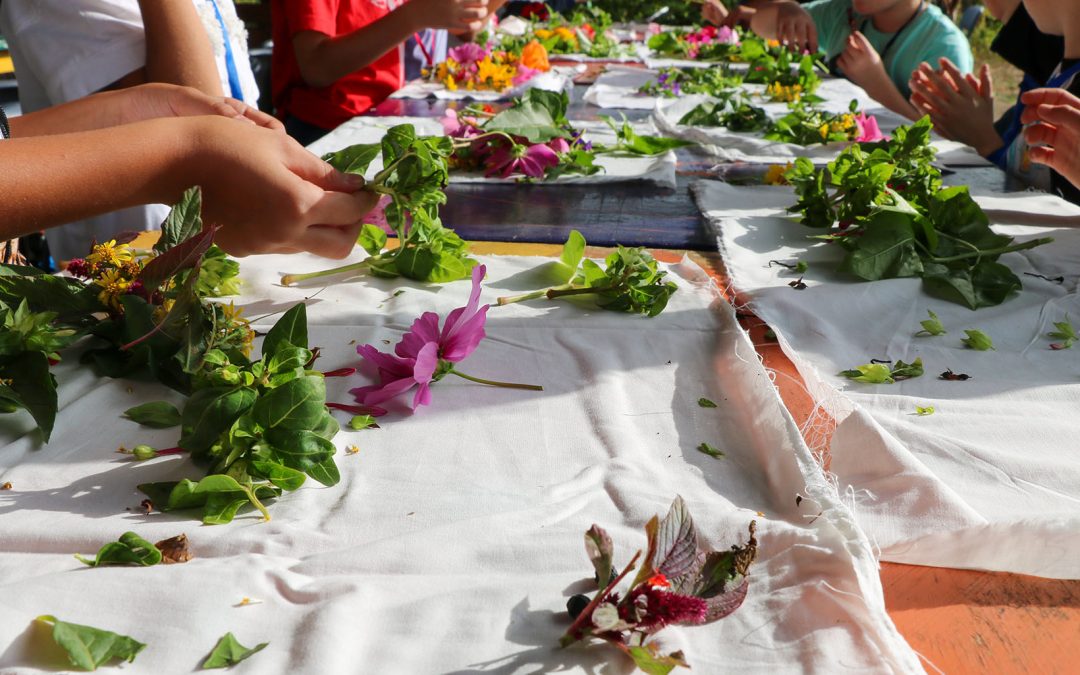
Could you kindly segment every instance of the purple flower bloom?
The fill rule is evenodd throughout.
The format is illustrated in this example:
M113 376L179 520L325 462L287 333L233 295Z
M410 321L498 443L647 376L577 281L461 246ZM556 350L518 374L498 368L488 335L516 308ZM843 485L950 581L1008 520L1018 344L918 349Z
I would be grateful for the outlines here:
M488 305L479 306L481 282L486 272L485 265L474 267L472 274L472 290L467 306L452 310L439 330L439 315L428 311L416 319L410 329L395 347L394 354L386 354L367 344L357 347L359 355L377 367L380 383L350 390L357 401L365 405L377 405L417 387L412 406L427 405L431 402L430 385L451 370L451 364L461 362L474 351L486 334L484 328Z
M448 50L448 58L453 60L460 64L465 65L473 64L482 60L488 55L488 51L484 48L474 43L466 43Z
M493 150L488 159L488 169L485 173L486 178L498 175L503 178L507 178L515 174L520 174L532 178L542 178L548 169L556 167L560 161L555 150L543 144L528 145L514 144L510 146L501 146Z

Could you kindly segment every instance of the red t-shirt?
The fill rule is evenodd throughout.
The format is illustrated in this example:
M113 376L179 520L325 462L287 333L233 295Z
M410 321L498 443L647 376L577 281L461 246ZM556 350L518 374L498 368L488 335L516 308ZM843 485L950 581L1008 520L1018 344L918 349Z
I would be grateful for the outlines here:
M400 49L393 49L371 64L347 75L328 87L314 88L305 83L300 72L293 45L293 37L300 31L317 31L332 37L349 33L377 21L401 4L401 0L272 0L272 25L274 46L271 71L273 100L279 117L291 115L303 121L330 130L357 115L365 113L403 85L403 72Z

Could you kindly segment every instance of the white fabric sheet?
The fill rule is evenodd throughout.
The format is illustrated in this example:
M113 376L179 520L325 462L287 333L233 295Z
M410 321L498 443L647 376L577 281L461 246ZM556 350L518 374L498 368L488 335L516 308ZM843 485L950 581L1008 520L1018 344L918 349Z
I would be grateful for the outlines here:
M550 71L537 75L525 83L502 92L484 90L470 91L462 87L455 91L449 91L443 83L431 82L420 79L409 82L403 87L392 94L390 98L405 99L425 99L433 97L442 100L472 100L486 102L504 101L519 97L529 88L537 88L550 91L570 91L573 86L572 78L578 73L584 71L584 66L568 67L553 66Z
M537 182L538 185L586 184L636 181L650 182L662 187L674 189L676 185L676 155L671 151L650 157L615 154L597 155L596 164L604 170L592 175L563 175L552 181ZM340 126L311 145L308 149L320 156L355 144L379 142L388 128L405 123L413 124L420 135L445 135L439 119L406 117L356 117ZM585 139L612 146L616 141L615 135L605 123L594 121L571 122L577 128L586 132ZM485 178L482 173L451 172L451 183L515 183L517 179ZM645 134L657 134L656 128L649 123L635 125L635 131ZM375 159L366 175L370 178L382 169L381 159Z
M1053 351L1046 333L1066 317L1080 325L1080 208L1050 196L1027 193L978 198L999 232L1024 240L1053 235L1055 243L1000 258L1023 280L1024 292L997 307L972 310L925 295L917 278L859 282L833 272L843 250L806 238L814 232L783 213L795 201L792 188L738 187L702 181L693 187L700 207L717 232L726 266L736 289L746 294L754 311L773 328L814 395L839 422L831 446L831 470L856 502L858 521L881 549L881 559L905 563L997 570L1060 578L1080 578L1080 466L1076 453L1080 391L1080 349ZM920 356L925 363L926 375L891 385L864 385L837 375L874 358L912 360ZM797 259L808 261L804 292L788 287L793 275L767 261ZM980 329L992 337L997 351L978 352L963 348L964 329ZM941 337L914 337L929 309L936 313L949 332ZM964 383L938 380L946 368L973 376ZM1066 279L1061 285L1028 276L1025 272ZM916 406L934 406L932 416L915 416Z
M599 311L584 303L543 303L490 309L486 339L461 368L477 376L543 384L544 393L492 389L456 380L436 384L433 405L411 415L396 409L379 430L340 433L338 448L357 443L359 454L337 454L343 481L333 488L307 486L273 504L271 523L245 513L228 526L203 526L179 514L138 515L135 483L197 474L184 458L166 458L133 464L114 452L118 444L173 444L176 431L146 431L118 416L129 405L171 396L157 384L101 380L69 363L60 369L62 409L52 443L39 449L23 416L1 417L0 479L14 488L0 493L0 672L36 673L53 667L34 649L45 641L31 620L43 613L128 634L150 645L125 672L158 673L192 670L226 630L248 645L269 640L269 647L231 670L238 673L630 672L629 662L607 647L558 649L568 595L587 590L591 576L581 534L594 522L608 528L623 564L645 541L641 526L682 494L705 541L722 548L743 538L749 520L758 519L761 548L744 607L718 624L666 630L666 645L683 650L697 672L917 672L920 665L884 612L879 580L868 542L821 475L729 307L694 264L682 264L672 271L681 288L662 317L648 319ZM298 288L276 286L279 272L320 268L326 261L301 255L252 258L242 263L246 290L239 303L252 317L309 299L311 343L323 347L322 368L355 365L355 343L395 341L420 312L462 306L470 289L466 281L432 289L400 280L362 280ZM90 553L128 529L152 540L187 532L195 558L186 564L145 568L83 568L70 554ZM538 285L537 258L489 258L484 301ZM331 400L346 400L363 378L328 380ZM704 440L727 453L721 461L694 450ZM698 407L701 395L718 402L716 410ZM236 607L244 596L262 603Z

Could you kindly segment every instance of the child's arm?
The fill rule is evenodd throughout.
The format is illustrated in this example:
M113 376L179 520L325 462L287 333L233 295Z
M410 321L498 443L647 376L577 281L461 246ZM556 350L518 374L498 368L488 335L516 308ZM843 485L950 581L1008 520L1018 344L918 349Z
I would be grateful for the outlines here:
M344 257L352 250L363 215L373 207L378 196L362 190L362 180L337 172L282 133L218 116L152 120L93 131L0 141L0 165L5 167L5 198L0 201L0 240L138 204L175 202L188 186L202 185L204 193L204 219L209 223L224 225L216 240L229 252L237 255L305 250L328 257Z
M789 0L780 0L759 5L750 20L751 29L757 34L768 39L776 39L799 52L805 50L812 53L818 51L818 31L813 19L809 13L798 4Z
M153 83L130 88L96 94L67 103L11 118L9 122L13 136L20 138L93 130L161 117L212 115L248 120L254 124L272 129L283 130L283 125L276 119L235 99L209 96L193 88L159 83Z
M935 130L948 138L962 142L974 148L980 155L987 157L1003 145L1003 140L994 127L992 82L988 65L983 64L978 80L972 74L964 75L948 58L941 58L941 71L934 71L930 65L924 62L913 74L909 85L912 91L911 103L923 113L930 115Z
M483 28L483 21L489 14L487 0L411 0L384 17L351 33L335 36L312 30L297 32L292 39L301 75L310 87L327 87L345 76L374 62L416 32L425 28L444 28L450 30L475 31Z
M848 79L865 90L875 100L892 111L914 120L921 118L923 114L906 99L886 72L880 56L864 35L858 31L853 31L847 40L845 48L837 60L837 65Z
M138 0L142 16L146 48L146 58L144 66L132 72L110 85L109 89L119 89L150 82L159 82L193 87L210 95L219 96L223 94L220 76L206 29L196 11L193 2L178 2L174 0Z
M1080 99L1063 89L1053 89L1043 88L1023 93L1021 100L1025 106L1020 122L1028 126L1024 131L1024 138L1029 146L1029 155L1032 161L1047 165L1074 185L1080 187L1080 153L1076 152L1080 144Z

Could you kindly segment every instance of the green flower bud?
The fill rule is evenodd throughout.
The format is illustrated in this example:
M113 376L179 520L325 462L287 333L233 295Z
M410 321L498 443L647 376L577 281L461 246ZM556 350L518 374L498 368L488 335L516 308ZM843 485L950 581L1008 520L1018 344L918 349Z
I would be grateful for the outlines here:
M136 460L146 460L154 458L158 456L157 450L150 446L143 444L135 446L132 450L131 453Z

